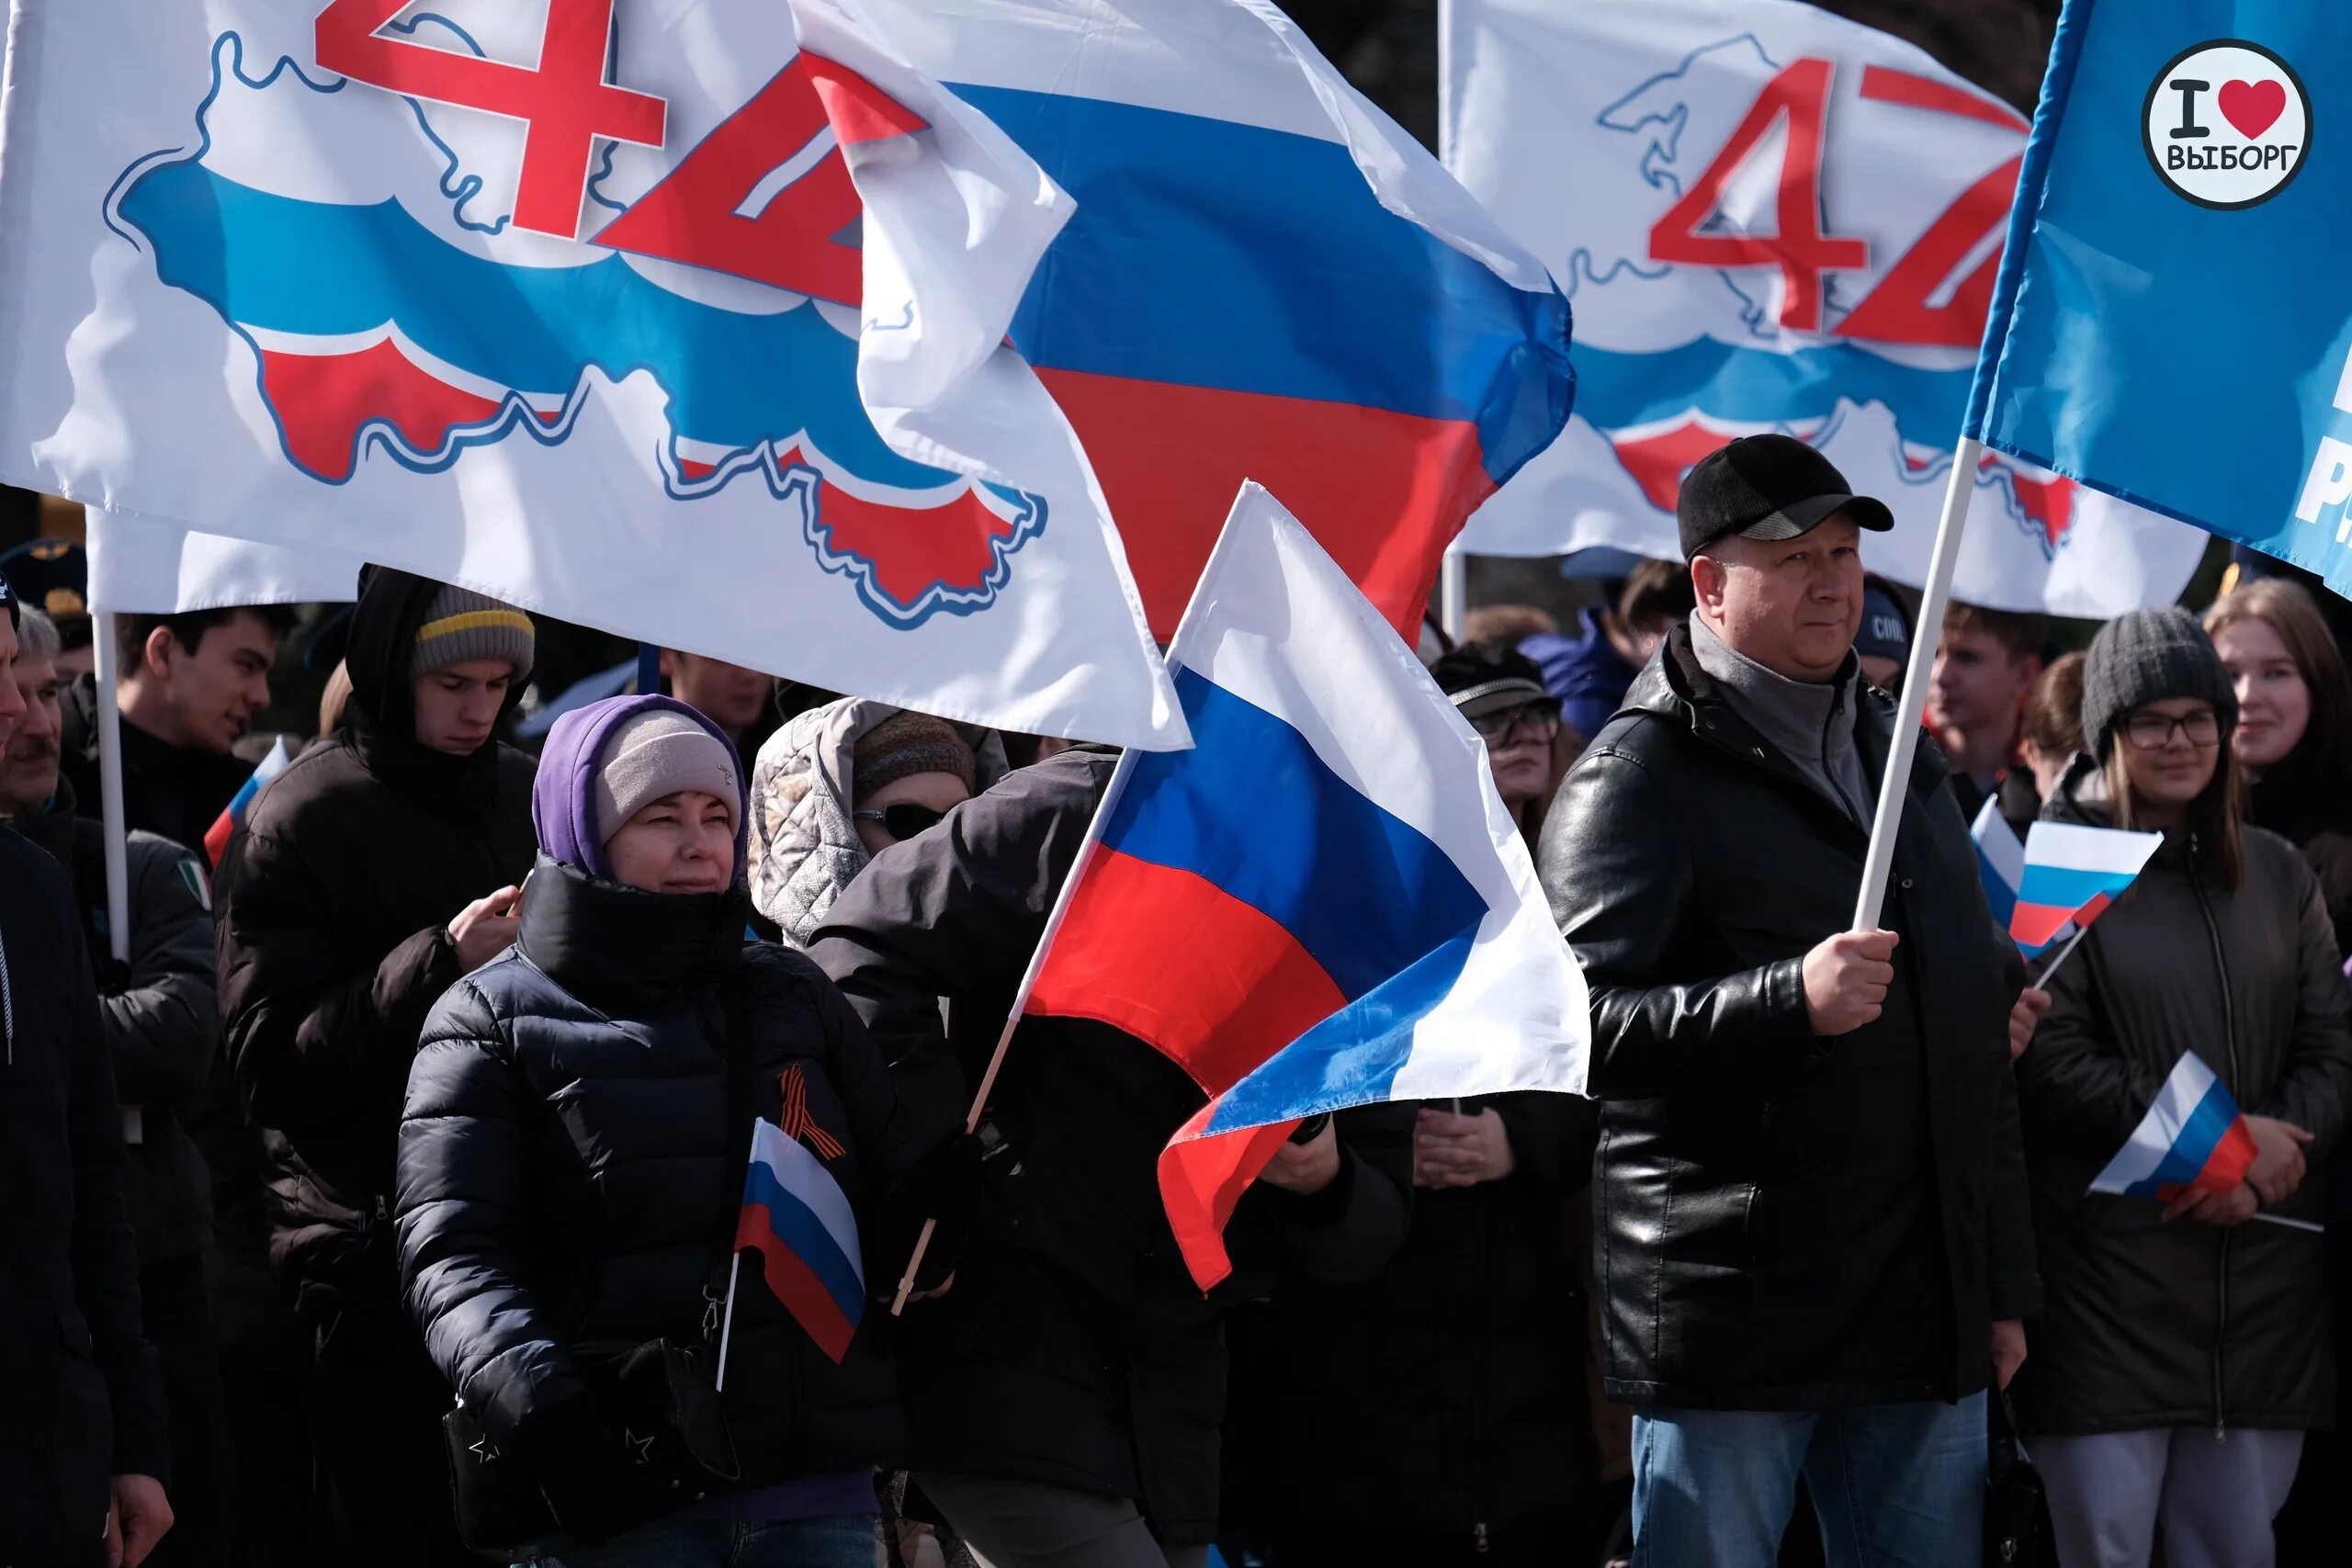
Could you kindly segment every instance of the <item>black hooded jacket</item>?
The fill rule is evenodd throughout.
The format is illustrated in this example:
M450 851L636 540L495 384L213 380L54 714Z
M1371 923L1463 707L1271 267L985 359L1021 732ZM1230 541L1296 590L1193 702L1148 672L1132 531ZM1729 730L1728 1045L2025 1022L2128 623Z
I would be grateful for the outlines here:
M431 1005L462 976L447 925L469 902L525 878L536 850L528 807L534 765L528 756L493 740L465 758L433 751L414 741L409 667L415 637L437 582L371 567L352 617L345 661L354 689L344 728L312 745L262 794L224 853L217 876L216 928L224 1043L251 1115L266 1131L273 1162L273 1262L310 1300L322 1292L356 1292L389 1307L399 1300L390 1221L396 1133L411 1061Z

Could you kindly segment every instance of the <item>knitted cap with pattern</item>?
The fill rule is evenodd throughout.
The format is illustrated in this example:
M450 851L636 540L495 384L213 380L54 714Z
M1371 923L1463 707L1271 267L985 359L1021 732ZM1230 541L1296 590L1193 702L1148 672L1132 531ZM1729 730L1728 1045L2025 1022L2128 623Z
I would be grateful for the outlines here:
M2238 710L2233 683L2213 646L2196 618L2187 609L2173 606L2128 612L2102 626L2090 648L2083 670L2082 728L2086 746L2102 762L2110 755L2114 732L2132 710L2151 702L2174 698L2199 698L2213 705L2224 738L2233 730Z
M884 720L858 739L853 750L851 785L856 799L863 800L890 783L921 773L942 773L958 777L967 791L974 787L976 772L974 751L950 724L932 716L902 711Z
M412 680L459 664L479 660L499 660L512 666L518 682L528 675L535 659L535 627L526 614L487 596L456 585L443 585L433 596L416 633L409 672Z

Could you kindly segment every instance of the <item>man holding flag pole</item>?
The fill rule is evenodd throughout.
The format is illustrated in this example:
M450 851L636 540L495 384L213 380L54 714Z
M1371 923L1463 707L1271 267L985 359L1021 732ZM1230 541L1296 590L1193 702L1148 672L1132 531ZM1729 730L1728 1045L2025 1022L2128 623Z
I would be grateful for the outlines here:
M1931 641L1918 641L1902 706L1859 681L1851 644L1862 601L1861 536L1892 518L1804 443L1770 434L1741 439L1700 462L1682 484L1678 517L1700 608L1678 628L1572 773L1546 825L1541 862L1555 913L1592 988L1592 1089L1602 1102L1597 1208L1608 1393L1634 1406L1636 1562L1770 1563L1804 1473L1814 1492L1832 1561L1977 1562L1986 1466L1984 1390L2016 1372L2039 1302L2007 1038L2030 1032L2038 1001L1990 914L1942 758L1918 739ZM1920 621L1939 623L1956 540L1945 539Z

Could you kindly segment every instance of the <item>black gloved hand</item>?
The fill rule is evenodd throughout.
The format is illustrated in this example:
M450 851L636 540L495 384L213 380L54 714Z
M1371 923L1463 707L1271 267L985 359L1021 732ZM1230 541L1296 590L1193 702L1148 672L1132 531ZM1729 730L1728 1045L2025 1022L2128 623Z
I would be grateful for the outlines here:
M633 1457L628 1436L584 1398L574 1398L529 1417L514 1435L518 1454L564 1532L585 1544L601 1543L647 1522L657 1509L653 1495Z
M953 1273L978 1223L985 1189L982 1171L983 1142L978 1134L958 1133L943 1141L887 1190L883 1201L886 1246L884 1255L891 1266L888 1281L876 1281L877 1294L894 1296L908 1259L926 1221L936 1222L915 1283L918 1290L934 1290Z

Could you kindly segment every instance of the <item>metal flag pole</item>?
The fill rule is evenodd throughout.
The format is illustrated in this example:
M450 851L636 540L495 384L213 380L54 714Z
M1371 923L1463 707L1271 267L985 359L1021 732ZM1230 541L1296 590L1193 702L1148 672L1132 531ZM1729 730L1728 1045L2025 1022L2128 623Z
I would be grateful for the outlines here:
M1468 608L1467 558L1457 545L1448 548L1441 560L1441 624L1448 637L1458 643L1461 639Z
M715 1389L722 1393L731 1338L732 1312L735 1303L741 1252L739 1247L731 1253L729 1283L723 1311L721 1337L714 1382Z
M1983 447L1973 437L1962 436L1957 445L1923 596L1873 818L1866 860L1852 925L1854 931L1878 930L1939 640L1938 632L1943 623Z
M122 768L120 722L117 688L116 615L109 611L96 611L93 617L96 689L97 710L100 791L103 819L104 873L108 920L108 941L113 959L127 964L130 951L130 922L128 910L127 839Z

